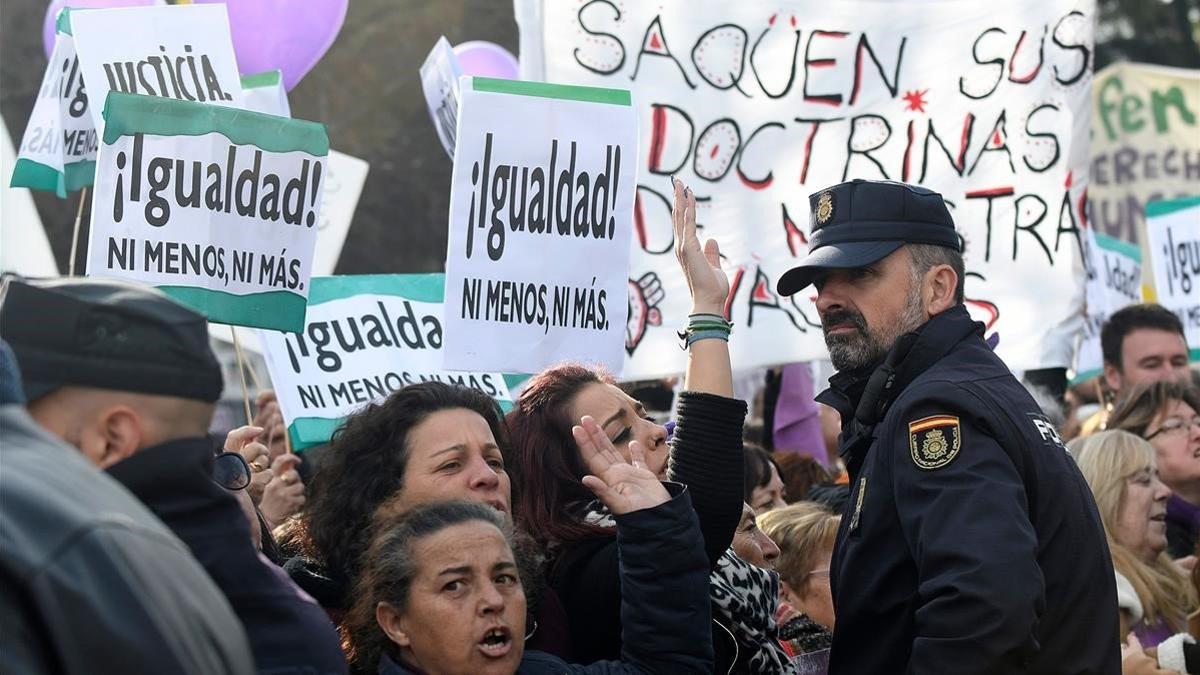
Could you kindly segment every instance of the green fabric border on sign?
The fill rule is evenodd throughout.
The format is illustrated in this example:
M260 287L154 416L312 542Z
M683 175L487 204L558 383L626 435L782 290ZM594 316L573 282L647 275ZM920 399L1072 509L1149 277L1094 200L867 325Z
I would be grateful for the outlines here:
M1138 246L1122 240L1096 232L1095 237L1099 247L1125 256L1134 260L1140 264L1141 260L1141 250Z
M442 303L444 299L444 274L440 273L426 274L345 275L312 278L309 293L309 304L314 305L364 294L391 295L405 298L416 302Z
M329 442L334 434L345 422L345 418L333 419L314 417L303 417L295 419L288 429L294 451L300 452L306 449ZM513 401L495 401L501 409L502 413L507 414L513 407ZM519 376L522 380L528 378L525 376ZM505 375L506 382L511 376Z
M1076 376L1069 381L1069 386L1075 386L1094 377L1098 376L1103 372L1103 368L1096 368L1074 375Z
M337 428L341 426L343 420L338 420L322 418L308 417L304 418L297 418L289 427L289 433L291 437L293 449L298 452L314 446L328 442Z
M277 70L271 70L258 73L240 76L241 84L244 89L260 88L273 86L277 86L281 81L281 71Z
M56 19L56 32L74 36L70 20L70 15L75 9L68 7L64 7L59 13Z
M1145 214L1147 218L1161 216L1189 208L1200 206L1200 196L1196 196L1168 201L1158 201L1149 203L1145 208Z
M93 184L95 173L95 160L87 160L66 165L64 174L59 172L53 167L39 163L27 158L20 158L16 161L10 183L10 187L24 187L52 192L61 198L66 198L67 194Z
M180 302L202 313L212 322L299 333L304 328L307 303L304 297L288 291L274 291L244 295L237 295L222 291L190 286L157 286L160 290Z
M631 95L629 90L571 85L481 77L472 77L472 84L475 91L488 92L557 99L625 106L631 106Z
M111 146L120 136L131 136L139 133L163 136L197 136L218 132L237 145L252 145L271 152L303 152L319 157L328 156L329 146L326 128L323 124L286 118L217 105L112 91L108 94L104 109L104 143Z
M1190 361L1195 363L1200 361L1200 348L1198 348L1189 350L1189 357Z
M59 198L66 198L65 184L62 175L53 167L39 163L27 158L17 158L10 181L10 187L22 187L52 192L56 193Z

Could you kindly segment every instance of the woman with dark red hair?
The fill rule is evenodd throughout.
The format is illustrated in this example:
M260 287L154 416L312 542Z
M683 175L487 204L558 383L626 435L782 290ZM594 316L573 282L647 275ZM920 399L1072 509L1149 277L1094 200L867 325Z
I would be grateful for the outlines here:
M673 213L677 257L686 277L694 306L683 336L689 355L685 384L677 405L677 425L670 440L667 429L650 419L641 404L617 388L607 373L577 364L555 366L532 378L507 418L512 449L509 467L514 481L516 522L549 551L548 579L568 612L573 657L581 662L620 657L621 627L619 564L614 523L608 511L579 483L586 471L570 429L590 416L627 460L640 445L650 472L688 486L712 568L712 603L718 672L726 672L735 659L747 672L788 672L788 664L776 641L773 619L778 581L774 573L740 560L729 548L742 515L743 493L742 429L746 411L745 403L734 398L728 344L730 326L723 313L729 286L714 239L701 245L696 233L694 194L676 180Z

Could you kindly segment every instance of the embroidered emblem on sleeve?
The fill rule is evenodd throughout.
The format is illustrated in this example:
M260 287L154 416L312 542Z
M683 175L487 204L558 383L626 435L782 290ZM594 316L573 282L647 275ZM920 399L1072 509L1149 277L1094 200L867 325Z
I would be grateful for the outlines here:
M957 456L961 447L961 430L958 416L936 415L909 422L909 436L910 454L915 465L922 470L934 470L947 465Z

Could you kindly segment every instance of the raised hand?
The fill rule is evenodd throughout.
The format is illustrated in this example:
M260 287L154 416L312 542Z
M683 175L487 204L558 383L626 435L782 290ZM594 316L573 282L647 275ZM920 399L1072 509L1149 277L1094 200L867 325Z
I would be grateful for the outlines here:
M696 202L694 193L679 180L673 178L674 198L672 213L676 256L684 272L693 301L692 313L723 314L730 287L728 277L721 267L719 247L715 239L707 239L702 248L697 234L696 217Z
M251 483L246 489L256 506L260 503L266 485L270 482L274 475L270 468L271 462L269 448L257 440L264 431L261 427L247 425L233 429L227 436L224 447L226 451L240 453L252 470Z
M647 469L644 450L638 441L631 441L629 445L632 463L628 462L620 455L606 435L591 416L583 416L579 426L574 426L572 432L589 473L581 480L613 513L619 515L655 507L670 500L670 495L654 474Z
M266 485L258 508L272 527L277 526L296 513L305 503L305 487L295 467L302 462L299 456L292 454L286 454L276 457L271 466L272 477Z

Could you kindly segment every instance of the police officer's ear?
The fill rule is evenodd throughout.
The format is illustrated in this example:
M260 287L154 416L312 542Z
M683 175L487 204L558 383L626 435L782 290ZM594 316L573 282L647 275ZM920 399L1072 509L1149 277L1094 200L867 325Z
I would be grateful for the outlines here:
M933 267L925 274L922 292L926 312L931 316L939 314L957 304L956 293L958 282L958 275L950 265L940 264Z

